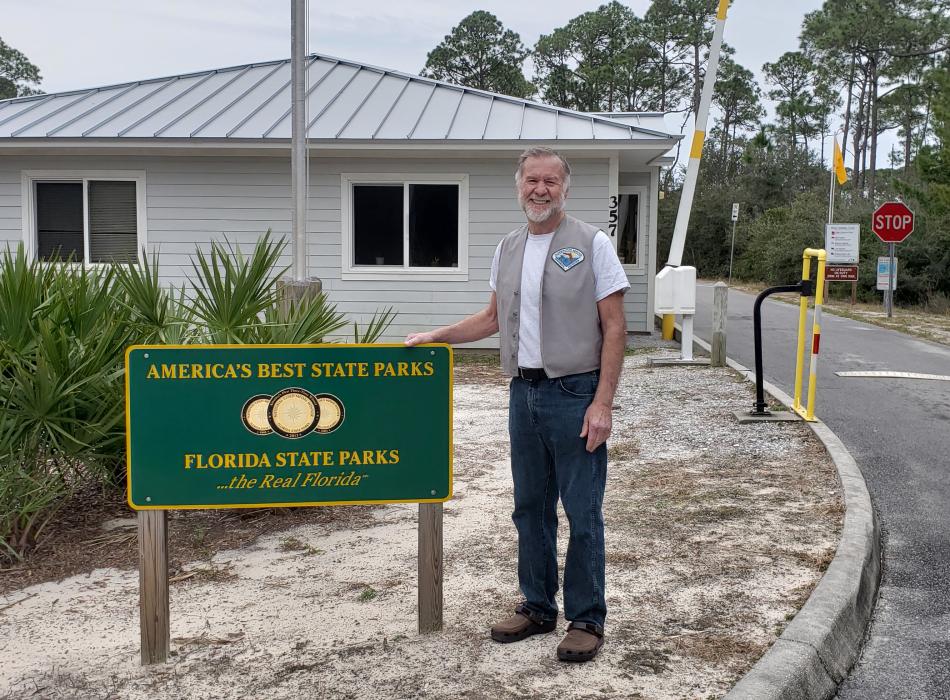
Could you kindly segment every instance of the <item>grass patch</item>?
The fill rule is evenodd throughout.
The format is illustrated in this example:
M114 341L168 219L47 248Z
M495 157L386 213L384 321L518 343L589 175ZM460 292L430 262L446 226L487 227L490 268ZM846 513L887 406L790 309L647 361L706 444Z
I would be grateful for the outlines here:
M644 648L628 653L620 660L619 665L637 675L660 675L669 669L671 649L660 649Z
M627 439L625 440L617 440L608 445L608 459L611 461L625 461L633 459L639 456L641 448L639 440L633 439Z
M371 601L377 597L378 593L375 589L370 586L367 586L362 590L358 596L358 602L365 603Z
M765 645L755 643L730 634L702 632L702 633L685 635L677 637L674 643L678 651L685 656L719 664L732 660L740 659L742 660L759 658L765 649Z
M455 365L481 367L500 367L500 356L497 351L489 350L455 349L453 356Z
M640 557L629 551L614 550L606 553L606 562L612 564L624 564L635 565L640 562Z
M299 552L305 556L323 553L323 550L319 550L295 537L288 536L281 539L278 549L282 552Z
M657 346L641 346L637 347L627 347L624 351L624 356L638 356L658 352L668 348Z

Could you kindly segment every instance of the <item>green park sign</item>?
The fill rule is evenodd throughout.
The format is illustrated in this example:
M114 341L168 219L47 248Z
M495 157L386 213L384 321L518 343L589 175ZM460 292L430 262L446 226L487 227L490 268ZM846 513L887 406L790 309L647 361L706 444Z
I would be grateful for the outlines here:
M452 352L449 346L355 345L303 345L133 346L126 351L126 403L129 505L136 510L421 502L444 502L452 496Z

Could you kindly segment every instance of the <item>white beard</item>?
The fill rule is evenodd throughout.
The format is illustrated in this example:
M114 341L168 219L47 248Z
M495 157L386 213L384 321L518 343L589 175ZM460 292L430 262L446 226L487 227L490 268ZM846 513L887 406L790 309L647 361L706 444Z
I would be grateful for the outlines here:
M530 199L523 199L519 197L521 206L527 218L534 223L542 223L548 220L557 214L562 210L565 199L563 196L556 199L552 199L545 208L539 208L531 203Z

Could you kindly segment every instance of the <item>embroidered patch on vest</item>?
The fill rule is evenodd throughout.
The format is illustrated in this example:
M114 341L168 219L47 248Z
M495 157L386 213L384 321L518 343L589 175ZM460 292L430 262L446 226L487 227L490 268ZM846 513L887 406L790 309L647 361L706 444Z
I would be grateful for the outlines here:
M585 257L583 253L578 248L561 248L553 253L552 258L554 261L562 270L567 271L584 261Z

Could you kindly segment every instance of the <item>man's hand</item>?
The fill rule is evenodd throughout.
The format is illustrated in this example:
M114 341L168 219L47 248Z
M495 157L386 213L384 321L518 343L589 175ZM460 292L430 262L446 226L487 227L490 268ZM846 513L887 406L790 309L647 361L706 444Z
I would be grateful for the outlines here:
M404 344L409 347L410 347L422 344L437 342L433 339L433 332L423 332L419 333L409 333L405 339Z
M585 414L582 430L579 437L587 439L586 450L592 453L607 440L611 432L612 424L611 405L594 401L588 408Z
M497 305L495 293L492 292L487 306L480 311L454 324L425 332L408 334L404 342L405 345L410 347L426 343L446 343L452 345L480 340L498 332Z

